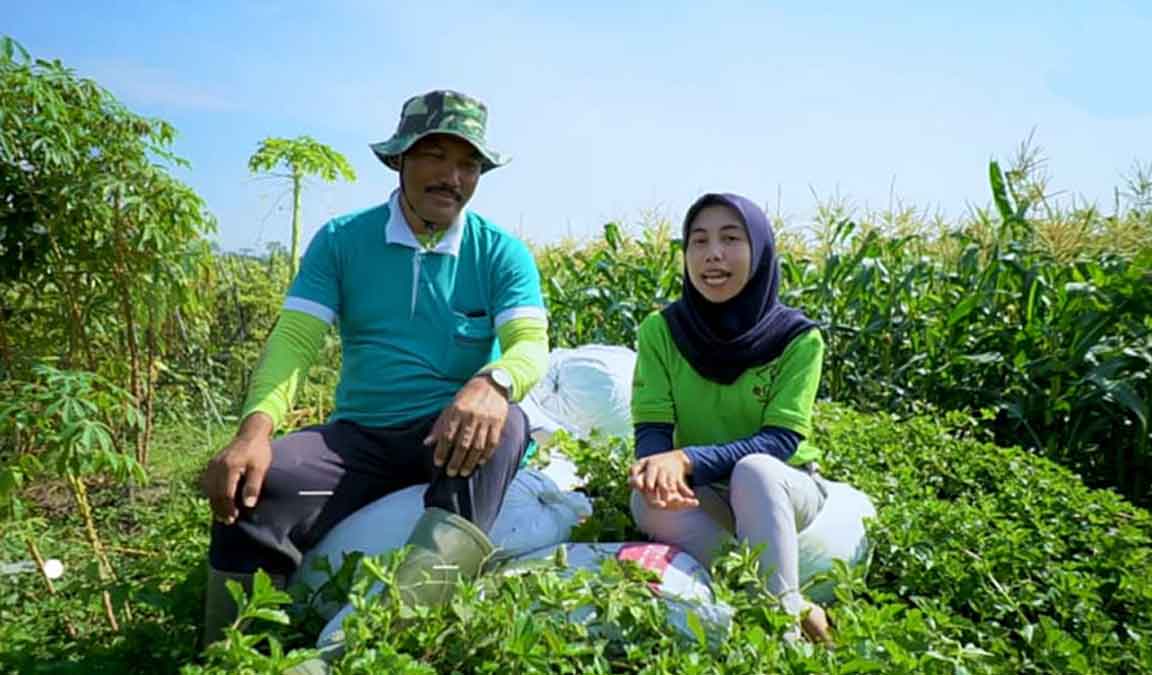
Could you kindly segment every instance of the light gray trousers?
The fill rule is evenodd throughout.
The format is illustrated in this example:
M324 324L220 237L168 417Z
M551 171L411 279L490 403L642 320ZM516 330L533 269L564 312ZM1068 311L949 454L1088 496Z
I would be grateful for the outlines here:
M735 535L752 546L764 546L758 562L768 590L781 600L784 610L798 616L803 608L803 599L799 591L799 562L798 533L811 523L824 505L826 495L820 476L792 467L770 455L755 454L744 457L736 464L726 489L722 484L694 488L701 506L683 510L658 509L649 505L643 495L634 491L631 502L632 514L640 529L656 540L685 550L703 564L708 565L719 548Z

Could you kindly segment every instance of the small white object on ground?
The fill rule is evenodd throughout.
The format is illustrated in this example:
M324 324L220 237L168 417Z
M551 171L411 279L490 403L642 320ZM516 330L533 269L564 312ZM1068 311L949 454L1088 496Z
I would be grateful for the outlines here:
M49 579L54 580L59 578L63 575L64 567L61 561L57 559L50 559L45 561L44 566L44 573Z

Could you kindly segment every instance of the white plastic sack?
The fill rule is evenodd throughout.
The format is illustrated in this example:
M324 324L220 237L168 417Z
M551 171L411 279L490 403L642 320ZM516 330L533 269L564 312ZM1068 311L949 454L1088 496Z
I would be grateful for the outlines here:
M629 560L655 573L661 579L652 590L666 603L668 619L672 626L689 639L696 639L688 624L688 612L696 613L710 642L718 645L729 634L733 615L732 607L716 600L711 587L711 578L706 568L690 555L677 547L658 543L639 542L635 543L565 543L530 552L511 561L503 568L504 573L513 574L519 569L532 569L534 564L555 560L560 549L560 557L570 570L581 569L598 571L606 559ZM595 613L591 609L576 612L570 619L595 625Z
M596 430L605 435L628 438L632 432L630 406L636 353L625 347L592 344L570 349L557 349L550 352L548 372L522 401L521 406L527 415L534 437L541 442L557 430L563 429L575 438L586 439Z
M584 478L578 474L577 466L566 456L556 451L551 451L548 464L540 468L540 472L552 480L560 490L565 491L574 490L584 485Z
M585 494L559 487L543 470L525 469L519 472L507 491L504 503L490 533L490 540L501 549L501 555L516 556L538 548L566 541L574 527L592 514L592 504Z
M864 520L876 516L875 508L867 495L845 483L824 480L827 496L824 506L807 528L798 533L800 582L802 586L816 575L830 571L834 560L842 560L851 567L867 563L870 551L870 546L866 536ZM826 581L804 589L805 596L819 603L828 603L834 599L832 582Z
M491 541L501 549L501 555L512 556L567 540L573 527L592 513L591 503L584 494L560 490L550 478L535 469L525 469L518 472L508 489L503 505L489 534ZM416 485L386 496L366 506L339 523L305 556L293 580L315 588L327 581L327 574L315 568L316 561L325 556L334 571L341 568L345 554L357 551L370 555L379 555L401 548L424 510L423 495L428 485ZM318 607L322 615L331 616L339 607Z

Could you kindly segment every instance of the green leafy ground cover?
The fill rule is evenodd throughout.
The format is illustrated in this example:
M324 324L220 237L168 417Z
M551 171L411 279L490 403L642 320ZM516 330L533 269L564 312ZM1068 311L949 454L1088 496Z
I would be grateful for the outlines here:
M720 649L680 637L666 626L661 605L650 596L639 571L609 565L602 574L582 574L565 581L553 572L510 579L488 579L463 588L454 604L398 631L395 605L370 602L349 627L350 652L341 665L341 672L630 672L645 673L874 672L1152 672L1152 516L1110 492L1086 488L1072 473L1047 460L979 440L976 422L963 418L898 420L827 404L820 406L817 441L830 450L826 474L864 488L877 502L879 517L872 527L875 555L867 575L838 570L839 600L831 610L839 644L834 650L786 647L779 638L787 623L756 585L752 553L736 549L715 564L718 594L737 609L734 632ZM258 594L250 608L254 618L203 662L194 647L209 516L205 502L195 495L193 479L201 463L224 437L183 428L166 430L156 454L157 477L130 497L122 488L93 488L112 557L122 577L112 595L123 618L120 634L108 630L100 608L96 571L78 533L80 523L60 494L48 488L38 494L30 529L51 525L39 541L46 554L63 559L68 569L52 597L33 578L0 581L0 669L13 672L268 672L303 655L319 624L316 618ZM617 541L637 538L626 513L625 456L609 442L564 442L559 446L587 472L597 513L574 534L574 539ZM9 559L23 555L21 531L7 528L0 540L0 555ZM389 559L366 564L356 587L389 577ZM568 620L571 609L594 606L602 624L598 629ZM289 654L278 662L270 638ZM68 622L79 635L68 637Z

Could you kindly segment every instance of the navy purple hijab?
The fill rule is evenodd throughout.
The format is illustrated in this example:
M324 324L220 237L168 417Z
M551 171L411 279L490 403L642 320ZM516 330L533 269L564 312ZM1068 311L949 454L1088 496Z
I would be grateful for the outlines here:
M747 284L736 296L722 303L714 303L703 297L691 282L685 262L682 297L665 308L663 313L674 341L682 355L701 376L721 384L732 384L746 370L769 362L779 357L793 339L817 324L798 310L778 302L779 267L772 230L764 211L751 201L738 195L709 193L700 198L688 209L683 226L683 241L685 250L690 239L690 227L701 210L709 206L722 205L730 207L738 213L745 227L751 247L750 275Z

